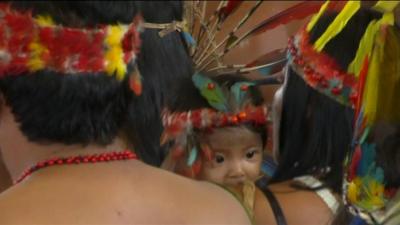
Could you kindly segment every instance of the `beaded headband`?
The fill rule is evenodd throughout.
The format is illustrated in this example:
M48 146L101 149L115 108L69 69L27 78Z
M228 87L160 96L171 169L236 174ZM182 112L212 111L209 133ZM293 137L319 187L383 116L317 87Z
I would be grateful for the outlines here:
M356 103L358 94L357 89L357 80L355 76L340 69L335 60L326 54L315 50L311 44L309 44L309 34L306 29L302 29L295 37L290 39L288 49L289 55L289 59L293 69L302 77L309 86L343 104L354 107Z
M23 13L12 10L9 4L0 4L0 77L9 76L15 76L27 73L33 73L40 70L48 70L67 75L74 74L97 73L105 73L111 76L115 75L118 80L122 80L126 75L129 67L135 68L135 60L140 48L140 43L139 32L137 24L141 21L140 17L136 17L132 24L126 25L109 25L94 29L88 29L69 28L54 24L51 18L42 16L32 17L31 12ZM130 76L130 86L138 96L141 92L141 86L140 75L136 69Z
M227 113L208 108L206 108L179 113L175 113L165 112L162 118L164 126L164 131L168 138L165 135L162 139L167 140L165 139L174 138L182 132L192 130L206 130L230 126L236 126L242 124L247 124L249 123L256 126L266 124L267 120L268 111L265 106L261 106L257 107L247 107L243 110L238 113Z

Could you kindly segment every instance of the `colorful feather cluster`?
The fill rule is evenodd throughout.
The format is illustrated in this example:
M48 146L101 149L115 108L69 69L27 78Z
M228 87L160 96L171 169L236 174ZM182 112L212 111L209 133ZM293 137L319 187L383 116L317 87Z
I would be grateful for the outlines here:
M4 3L0 5L0 11L2 15L0 22L0 76L13 75L13 76L28 72L34 72L40 70L48 70L65 74L94 73L104 73L114 76L121 81L126 76L128 65L135 63L136 55L139 51L140 47L139 33L136 25L141 20L137 17L131 25L111 25L102 27L98 29L85 29L69 28L56 25L52 22L51 18L38 16L37 18L32 17L31 13L20 13L11 9L9 5Z
M237 73L247 73L253 70L258 70L265 74L270 74L271 70L275 70L283 64L274 65L273 68L263 65L271 62L250 66L236 65L225 65L222 58L229 52L239 45L244 40L248 38L268 31L282 25L287 24L293 21L303 19L318 11L323 2L303 1L274 15L266 15L262 21L252 28L245 30L242 29L262 4L268 4L268 1L254 1L251 6L231 29L227 33L227 35L219 40L217 33L221 30L221 26L227 18L239 9L244 1L231 1L220 1L219 5L211 16L207 18L207 2L205 1L193 5L191 9L195 12L193 18L198 18L197 24L199 24L198 33L196 29L191 29L193 35L196 39L197 46L192 52L193 57L197 70L204 71L212 71L216 70L220 73L228 73L233 68L238 68ZM343 4L337 1L329 3L329 9L339 9ZM239 32L243 34L238 36Z
M319 52L314 49L313 45L309 43L309 33L303 28L294 38L289 40L289 59L296 68L295 69L299 71L299 75L312 87L324 94L343 104L353 107L355 106L358 95L357 86L358 79L354 75L342 70L333 58L323 52Z
M352 153L347 163L347 169L346 182L347 190L345 188L346 198L352 206L357 208L359 214L367 214L376 221L386 217L386 207L393 203L394 196L398 193L398 188L388 187L385 181L384 172L382 168L376 163L376 144L370 142L371 136L370 134L376 122L393 123L397 125L400 119L397 103L400 93L398 86L400 79L400 51L399 36L397 28L393 26L393 15L385 14L378 22L371 24L367 30L366 34L374 38L363 43L363 38L360 46L366 48L370 45L371 50L364 53L365 58L360 74L359 92L360 96L357 102L356 112L357 118L355 125L355 131L354 142L358 143Z
M200 92L201 94L208 102L212 107L220 111L226 112L228 110L227 105L226 106L227 101L221 89L218 84L217 84L209 78L198 73L197 73L192 76L192 80L194 84Z
M376 145L365 142L362 144L357 146L352 159L352 163L348 172L348 179L349 181L347 193L347 197L351 204L369 211L373 211L382 208L387 200L392 197L390 192L385 193L384 184L384 174L383 169L376 165Z

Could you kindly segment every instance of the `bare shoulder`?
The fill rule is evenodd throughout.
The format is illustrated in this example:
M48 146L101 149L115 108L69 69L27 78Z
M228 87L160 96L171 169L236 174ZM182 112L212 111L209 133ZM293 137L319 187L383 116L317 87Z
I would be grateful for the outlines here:
M254 218L255 224L261 225L264 224L275 224L275 220L272 209L271 208L269 203L264 194L260 189L256 188L255 194L254 207Z
M29 212L27 212L25 207L29 202L24 203L23 196L29 198L29 196L25 195L23 191L19 188L10 188L0 194L0 224L18 224L29 223L29 221L26 221L26 217L29 216Z
M333 215L331 211L322 199L313 191L301 190L291 187L291 181L270 185L270 189L275 195L282 208L282 209L289 224L311 224L309 225L318 224L328 224L333 219Z
M0 224L54 224L54 221L62 221L67 224L182 224L249 224L250 222L244 209L232 195L218 186L208 183L196 181L179 176L169 172L140 163L135 163L124 172L107 175L101 172L102 180L92 176L81 183L82 179L76 180L64 180L63 182L47 181L46 185L41 182L32 183L28 186L24 185L16 186L0 194Z
M156 195L153 196L155 201L164 200L165 205L160 205L165 208L161 211L169 212L169 215L179 218L182 218L180 222L184 224L249 224L250 221L243 207L237 199L230 193L217 185L206 182L197 181L180 176L167 171L153 168L151 173L154 173L153 179L157 179L157 186Z

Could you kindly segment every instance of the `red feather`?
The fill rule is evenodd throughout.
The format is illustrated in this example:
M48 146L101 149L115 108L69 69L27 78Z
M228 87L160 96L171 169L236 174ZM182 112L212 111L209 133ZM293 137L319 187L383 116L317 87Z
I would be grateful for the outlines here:
M360 111L363 95L364 88L369 67L369 59L367 55L364 59L362 67L360 71L359 78L359 85L357 89L358 89L358 95L357 104L355 110L356 115L358 115Z
M177 160L181 158L184 154L184 150L181 146L177 146L170 151L172 151L171 155L172 153L172 158L175 160Z
M198 158L194 163L192 167L192 169L194 176L195 177L199 174L201 169L202 163L201 158Z
M129 81L130 87L133 92L134 92L136 96L140 96L142 92L142 86L141 77L136 67L135 70L131 76L130 74Z
M208 146L209 145L203 145L202 148L202 152L204 157L207 161L211 161L213 157L212 155L213 155L212 151L211 150Z
M243 1L231 0L230 0L225 7L222 7L219 12L220 20L223 21L240 6Z
M352 162L349 168L348 175L347 179L349 180L353 180L356 175L357 168L362 155L361 149L359 145L357 145L357 146L354 153L353 154L351 162Z
M324 2L322 1L317 2L311 1L303 1L265 20L260 23L248 33L245 37L252 35L256 35L262 33L266 31L274 28L280 25L286 24L294 20L298 20L303 19L313 14L317 13ZM336 9L341 7L341 3L331 2L329 5L329 9Z

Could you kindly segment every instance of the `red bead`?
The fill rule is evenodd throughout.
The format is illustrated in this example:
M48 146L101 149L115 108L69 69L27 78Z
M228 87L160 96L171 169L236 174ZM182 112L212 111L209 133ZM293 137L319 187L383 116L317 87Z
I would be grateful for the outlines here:
M337 87L336 87L331 90L332 94L337 95L339 95L341 91L341 89Z
M240 112L238 115L238 117L242 120L246 118L247 116L246 112Z
M232 116L230 119L231 122L235 124L239 121L238 120L237 116Z
M105 153L103 154L97 155L97 154L86 156L79 156L64 158L57 158L48 160L41 162L38 163L29 169L24 171L19 179L17 179L14 183L18 183L34 172L42 168L55 165L61 165L65 164L70 165L73 163L78 164L83 163L87 163L92 162L90 163L102 162L112 160L123 160L132 159L136 158L136 155L130 151L128 150L124 150L126 151L120 152Z
M248 85L243 85L239 88L243 91L248 91Z
M339 77L340 73L338 71L334 71L333 74L334 77Z
M298 65L303 66L304 65L304 61L301 57L298 61Z
M323 88L327 88L329 86L327 81L325 79L321 79L320 83Z
M215 84L213 83L208 83L208 86L207 86L209 90L213 90L215 88Z
M308 66L305 66L304 69L304 73L307 75L311 75L313 72L312 68Z

